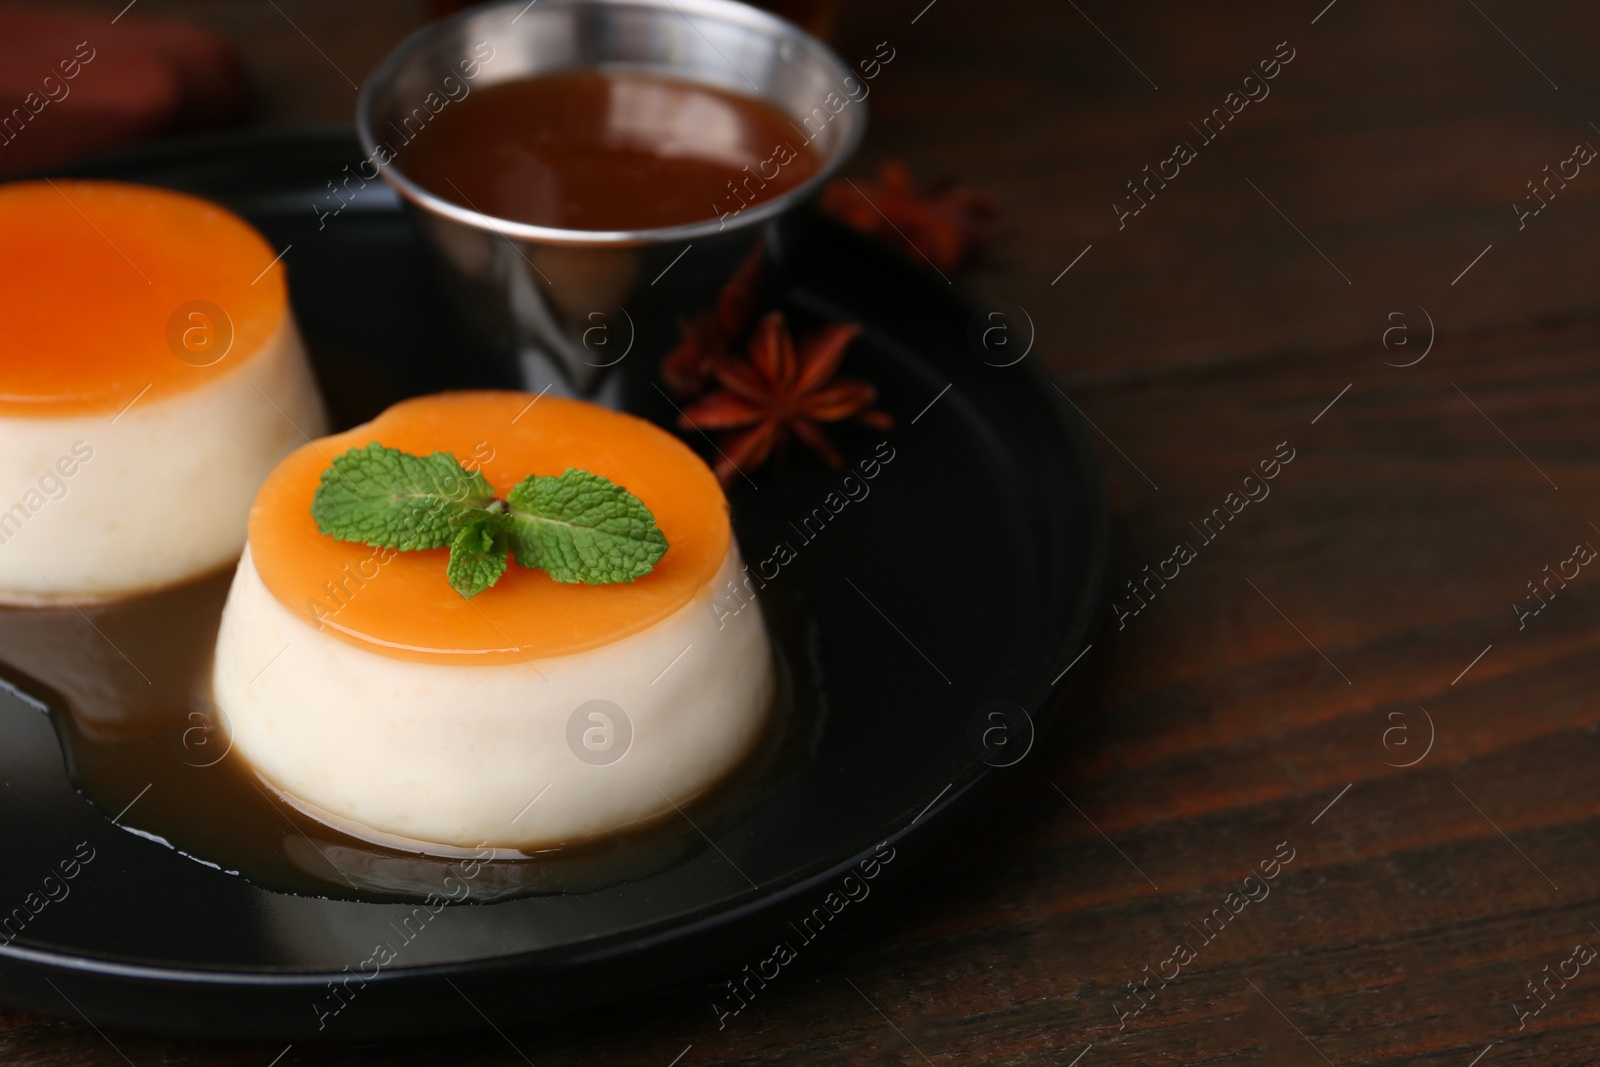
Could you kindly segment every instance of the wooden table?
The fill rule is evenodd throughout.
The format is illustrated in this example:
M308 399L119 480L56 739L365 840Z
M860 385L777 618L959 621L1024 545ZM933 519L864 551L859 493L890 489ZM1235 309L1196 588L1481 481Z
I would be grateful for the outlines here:
M848 59L889 40L897 57L875 84L868 163L887 155L994 192L1005 225L989 260L961 282L1032 313L1043 358L1100 433L1117 537L1106 626L1076 670L1087 735L1038 747L997 806L856 924L720 1032L698 987L538 1029L385 1047L195 1045L16 1015L0 1016L0 1061L10 1064L289 1064L880 1063L926 1064L1401 1063L1457 1067L1600 1062L1600 965L1578 965L1600 942L1600 568L1577 563L1575 545L1600 545L1600 299L1594 286L1600 174L1573 159L1576 144L1600 144L1593 5L1472 0L1242 3L895 0L848 12L837 45ZM263 86L267 119L344 118L360 76L422 13L400 5L225 0L189 12L237 33ZM1292 449L1270 483L1245 477ZM1175 576L1129 593L1147 565ZM1273 79L1244 81L1278 55Z

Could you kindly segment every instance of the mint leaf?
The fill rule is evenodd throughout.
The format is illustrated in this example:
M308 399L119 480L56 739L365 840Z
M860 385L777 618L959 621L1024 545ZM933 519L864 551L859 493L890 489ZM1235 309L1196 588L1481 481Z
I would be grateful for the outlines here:
M470 598L493 586L507 568L512 519L504 513L483 509L474 509L455 518L456 532L451 542L446 576L452 587L464 597Z
M521 566L547 571L558 582L597 584L632 581L649 573L667 550L667 541L647 507L632 493L601 476L571 467L559 477L530 475L500 501L482 474L463 469L452 454L440 451L423 457L373 443L341 453L322 474L310 509L320 531L337 539L402 550L450 548L445 576L453 588L468 599L496 584L509 564L509 555Z
M449 452L435 452L427 456L416 456L372 442L364 448L353 448L335 458L323 473L310 510L321 532L340 540L405 550L437 548L451 543L456 534L451 521L475 508L482 508L493 500L493 490L481 473L465 471Z
M557 582L597 584L630 582L649 573L669 547L648 508L636 496L602 476L571 467L559 477L531 475L512 489L507 498L513 523L510 537L518 565L545 570Z

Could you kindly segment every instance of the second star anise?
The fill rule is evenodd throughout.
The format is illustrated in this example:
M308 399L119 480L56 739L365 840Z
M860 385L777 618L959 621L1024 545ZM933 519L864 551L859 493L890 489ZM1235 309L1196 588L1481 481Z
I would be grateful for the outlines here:
M922 256L941 270L954 270L969 259L989 241L994 209L992 201L984 194L957 187L917 190L907 166L891 159L880 166L878 182L838 180L828 183L820 198L821 210L856 230L902 248L906 253Z
M764 257L764 242L759 240L720 291L714 309L701 311L692 318L680 320L681 339L678 345L664 357L660 369L663 380L679 397L691 397L703 391L711 379L715 368L727 360L733 348L749 328L754 312L754 297Z

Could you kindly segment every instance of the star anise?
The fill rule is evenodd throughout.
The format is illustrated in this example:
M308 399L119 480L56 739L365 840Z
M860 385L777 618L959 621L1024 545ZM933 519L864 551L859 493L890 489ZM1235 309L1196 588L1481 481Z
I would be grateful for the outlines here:
M715 308L697 313L693 319L680 319L681 341L662 361L661 370L663 381L680 397L695 396L706 388L716 367L728 359L731 352L748 331L754 312L754 294L764 256L764 242L758 241L719 293Z
M748 346L748 359L724 359L711 371L721 387L687 407L679 421L683 429L724 430L715 472L726 485L737 474L760 465L793 436L812 448L834 469L844 462L821 425L851 419L884 431L893 425L890 415L872 408L877 389L867 382L834 376L846 350L861 330L857 325L832 324L819 328L795 344L781 312L771 312L758 322Z
M890 160L880 166L878 183L837 180L825 186L819 202L822 210L852 228L902 248L907 254L924 256L941 270L956 270L989 240L994 206L986 195L958 187L932 188L919 193L905 164Z

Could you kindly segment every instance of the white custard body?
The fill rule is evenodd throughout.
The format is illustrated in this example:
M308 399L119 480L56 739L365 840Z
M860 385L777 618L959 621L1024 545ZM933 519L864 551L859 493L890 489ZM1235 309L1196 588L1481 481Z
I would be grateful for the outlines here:
M234 751L274 788L339 828L379 841L396 838L419 844L535 850L580 841L670 812L718 782L752 749L769 717L776 682L772 654L760 610L717 611L712 597L743 575L737 544L731 539L719 571L696 597L666 619L593 650L508 664L474 665L404 659L358 647L283 606L264 584L247 549L240 562L222 619L214 673L215 700L229 727ZM627 721L601 705L601 720L576 711L595 700L611 702Z
M150 590L219 569L237 557L245 543L248 514L258 488L278 462L306 439L326 432L326 420L292 316L286 308L277 329L256 353L228 355L239 365L200 387L155 399L131 396L125 410L55 417L0 417L0 602L43 603L114 598Z

